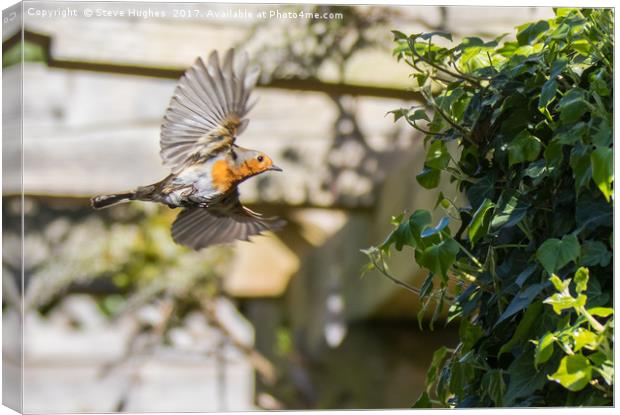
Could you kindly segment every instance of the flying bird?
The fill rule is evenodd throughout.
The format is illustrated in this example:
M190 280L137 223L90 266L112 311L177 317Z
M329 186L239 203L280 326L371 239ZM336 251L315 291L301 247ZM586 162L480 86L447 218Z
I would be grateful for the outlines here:
M135 191L93 197L90 202L94 208L101 209L123 202L134 200L162 203L172 208L183 208L172 225L172 237L176 242L197 250L213 245L232 242L236 240L245 240L264 231L280 229L286 222L277 218L266 218L242 205L239 199L238 185L249 178L268 171L281 171L265 153L240 147L235 143L237 136L245 130L249 120L245 117L254 103L250 103L250 96L258 78L258 68L249 68L247 54L235 55L235 50L231 49L226 53L222 65L216 51L211 53L206 64L201 57L180 78L164 116L160 134L160 153L163 165L172 171L168 176L155 184L138 187Z

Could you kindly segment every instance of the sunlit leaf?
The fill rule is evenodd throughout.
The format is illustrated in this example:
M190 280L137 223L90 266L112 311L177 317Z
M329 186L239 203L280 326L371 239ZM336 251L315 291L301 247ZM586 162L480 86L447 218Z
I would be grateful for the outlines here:
M549 376L549 379L560 384L571 391L580 391L588 385L592 376L592 369L590 363L587 358L580 354L566 356L561 361L558 370L553 374Z
M579 242L576 236L571 234L565 236L561 239L552 238L547 240L541 244L536 253L536 257L543 266L546 271L551 274L557 271L570 262L576 261L580 254L580 247Z

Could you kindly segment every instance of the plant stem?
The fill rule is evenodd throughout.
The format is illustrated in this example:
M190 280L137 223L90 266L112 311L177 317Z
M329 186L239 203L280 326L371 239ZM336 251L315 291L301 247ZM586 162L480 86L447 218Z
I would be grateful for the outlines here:
M588 321L593 328L599 333L603 332L606 328L600 323L588 312L587 311L584 306L580 306L578 310Z

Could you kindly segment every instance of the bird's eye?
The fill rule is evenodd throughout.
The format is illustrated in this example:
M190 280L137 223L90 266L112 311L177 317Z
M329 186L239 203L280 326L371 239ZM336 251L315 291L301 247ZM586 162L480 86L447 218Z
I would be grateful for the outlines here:
M260 156L257 156L257 160L258 162L262 162L264 161L264 157L262 155L258 155Z

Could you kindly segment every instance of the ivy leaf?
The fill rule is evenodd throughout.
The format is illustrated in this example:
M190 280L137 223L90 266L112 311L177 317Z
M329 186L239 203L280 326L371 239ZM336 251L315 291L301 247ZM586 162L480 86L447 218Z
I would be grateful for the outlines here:
M438 234L442 231L449 225L450 221L449 217L447 216L443 216L440 220L436 226L434 227L427 228L422 231L420 235L422 238L426 238L433 235Z
M498 319L494 326L495 328L502 322L508 318L528 307L536 297L544 288L545 284L541 283L537 283L529 286L514 297L511 302Z
M541 111L546 108L548 104L552 101L556 94L557 90L557 81L552 78L546 81L541 90L541 93L539 99L538 107Z
M579 120L583 114L587 111L587 102L585 96L585 91L579 88L575 88L569 90L558 103L558 108L560 112L560 120L565 123L570 123Z
M428 167L434 169L444 169L447 167L450 160L450 155L444 142L439 140L437 140L432 142L431 146L430 146L426 157L425 164Z
M590 146L577 145L571 151L570 160L570 164L575 182L575 190L578 194L587 187L592 177L590 150Z
M494 206L493 202L489 199L485 199L479 207L474 214L470 223L468 231L468 235L470 242L473 246L482 237L487 234L490 224L490 215Z
M529 350L519 355L508 367L509 380L507 390L504 399L504 405L508 406L512 406L518 398L529 396L544 386L547 380L544 374L543 370L538 371L534 366L533 361L533 351Z
M564 57L559 57L554 60L554 61L551 68L550 74L550 78L554 79L563 72L566 67L568 62L566 58Z
M469 319L463 318L461 321L459 329L459 335L463 352L469 351L475 344L484 334L484 330L478 325L471 323Z
M403 33L403 32L396 30L391 30L394 36L394 39L395 41L400 40L404 40L408 39L408 36Z
M528 23L517 27L518 30L517 35L517 41L520 46L530 44L538 38L542 33L546 32L549 28L549 24L546 20L542 20L534 23Z
M437 36L442 37L450 41L452 41L452 35L450 32L442 31L432 31L434 32L430 32L424 33L419 36L421 39L428 40L432 38L433 36Z
M554 343L556 339L552 333L546 333L537 343L535 351L534 363L537 368L541 364L549 360L553 354L554 348Z
M547 377L551 380L560 384L569 390L574 392L579 391L586 387L590 382L592 375L592 368L588 359L579 353L574 355L566 356L560 361L559 369L553 374Z
M502 407L504 395L506 391L506 383L505 383L502 371L497 369L495 369L487 372L483 377L481 381L481 387L489 397L494 403L496 407Z
M570 262L576 261L580 253L580 246L577 237L571 234L570 235L566 235L560 240L555 238L549 239L541 244L536 253L536 257L543 266L546 271L551 274L557 271Z
M430 120L425 110L420 108L417 108L413 113L409 113L407 114L407 118L412 122L414 122L420 120L424 120L428 122L430 122Z
M613 150L608 147L599 147L591 153L592 177L594 181L607 200L609 202L613 192L612 185L614 179L613 168Z
M606 307L594 307L587 310L591 315L605 318L613 314L614 314L614 310L612 308Z
M580 327L572 333L572 335L575 344L574 349L575 353L583 348L593 350L597 347L598 343L598 336L591 331Z
M388 114L392 114L394 118L394 122L398 121L400 118L404 117L408 114L409 110L405 108L400 108L398 109L389 111L386 113L386 117Z
M430 168L425 166L421 172L416 176L416 179L421 186L427 189L432 189L437 187L439 183L440 175L441 170Z
M598 126L595 133L591 135L592 143L598 147L607 147L612 143L613 139L613 128L609 124L609 122L605 119L600 119Z
M553 309L556 314L561 314L563 310L571 308L577 308L582 307L585 305L587 297L581 293L577 298L572 297L567 291L555 294L548 298L543 301L544 303L552 305Z
M585 134L587 130L587 124L583 122L579 122L569 127L561 127L556 130L553 140L561 144L566 145L573 145L577 142L580 141Z
M509 166L519 163L532 161L536 160L541 150L541 145L540 141L526 130L523 130L514 140L509 143L508 150Z
M427 392L425 391L420 394L420 395L412 407L413 408L432 408L432 404L429 396Z
M589 277L589 270L584 267L580 267L576 272L574 277L575 287L576 292L579 294L583 292L587 289Z
M558 292L562 292L568 289L569 285L570 285L571 279L569 278L564 280L560 279L557 275L554 274L553 273L549 279L550 281Z
M509 196L502 194L498 203L495 213L491 222L491 229L508 228L516 225L526 216L529 206L520 202L515 193ZM511 191L507 194L513 193Z
M425 246L420 235L423 230L431 223L431 216L430 212L423 210L416 210L409 218L409 219L399 224L383 243L380 247L385 253L393 243L399 252L406 245L415 248L424 248Z
M543 306L542 302L538 301L529 306L525 312L514 333L511 339L500 348L498 355L498 357L505 353L510 351L513 347L527 340L532 328L538 319L542 310Z
M445 359L449 352L447 347L444 346L434 351L430 366L427 372L426 382L427 392L430 393L432 388L432 386L438 377L442 365Z
M416 251L416 259L419 264L435 274L440 275L447 281L448 275L448 270L456 260L456 256L459 250L458 244L451 238L447 238L439 243L432 245L421 251Z

